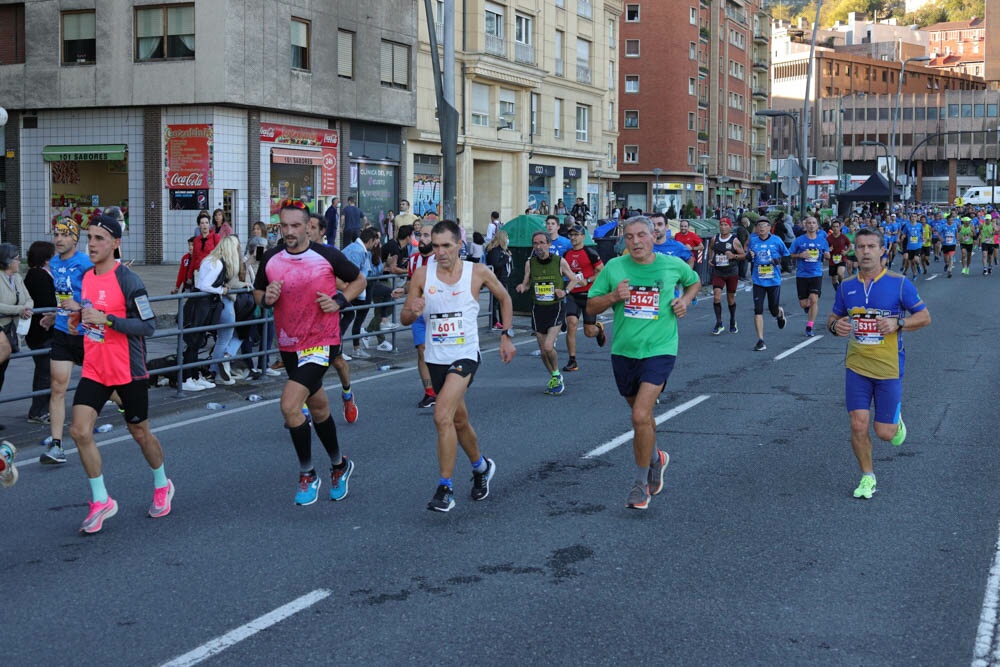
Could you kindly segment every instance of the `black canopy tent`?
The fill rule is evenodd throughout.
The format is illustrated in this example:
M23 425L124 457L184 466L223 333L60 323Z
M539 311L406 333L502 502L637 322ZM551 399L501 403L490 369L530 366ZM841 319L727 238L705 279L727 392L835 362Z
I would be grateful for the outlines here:
M890 196L889 181L878 172L871 176L860 186L850 191L837 193L838 207L838 213L840 217L844 217L852 211L854 202L889 202Z

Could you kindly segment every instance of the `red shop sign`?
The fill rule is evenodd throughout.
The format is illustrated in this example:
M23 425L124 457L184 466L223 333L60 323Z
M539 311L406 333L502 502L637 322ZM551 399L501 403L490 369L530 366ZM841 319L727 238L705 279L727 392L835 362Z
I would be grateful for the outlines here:
M334 196L338 195L338 164L337 149L323 148L322 155L323 162L321 172L321 194L328 196Z
M168 125L165 130L165 141L164 162L165 182L167 189L204 189L212 186L213 136L213 126L209 124L187 124L185 125Z
M339 147L339 131L332 129L313 128L261 122L260 127L260 141L266 143L273 143L306 146L318 146L334 148Z

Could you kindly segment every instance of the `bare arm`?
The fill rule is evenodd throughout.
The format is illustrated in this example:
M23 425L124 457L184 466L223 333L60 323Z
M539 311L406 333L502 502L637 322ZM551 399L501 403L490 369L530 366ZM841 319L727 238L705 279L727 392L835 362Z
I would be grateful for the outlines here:
M423 297L423 290L426 278L426 267L419 267L414 272L409 282L409 290L400 314L400 322L405 326L411 325L421 316L425 306L425 301Z

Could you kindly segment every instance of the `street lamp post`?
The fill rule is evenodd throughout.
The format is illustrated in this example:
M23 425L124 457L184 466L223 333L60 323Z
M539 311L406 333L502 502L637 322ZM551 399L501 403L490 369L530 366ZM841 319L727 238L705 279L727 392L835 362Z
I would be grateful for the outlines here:
M769 109L755 111L755 115L772 118L779 117L787 117L792 121L793 135L797 156L800 161L799 190L799 205L801 214L804 216L805 206L804 202L807 195L808 174L805 164L805 157L802 153L799 139L798 118L792 112Z
M703 196L702 219L706 219L709 217L707 213L708 198L707 179L707 172L709 161L711 156L708 154L700 154L699 159L702 173L703 187Z
M887 163L887 172L890 171L889 164L889 151L887 146L884 142L867 140L859 142L861 146L872 146L881 147L885 152ZM889 187L889 210L886 212L891 212L892 207L893 187L892 181L890 178Z
M890 191L889 210L893 209L894 188L896 176L895 159L896 135L898 118L900 111L902 87L905 74L906 65L911 62L925 62L931 60L930 56L925 55L908 58L902 62L897 83L897 91L892 120L891 131L889 137L889 146L887 150L888 170L890 177Z

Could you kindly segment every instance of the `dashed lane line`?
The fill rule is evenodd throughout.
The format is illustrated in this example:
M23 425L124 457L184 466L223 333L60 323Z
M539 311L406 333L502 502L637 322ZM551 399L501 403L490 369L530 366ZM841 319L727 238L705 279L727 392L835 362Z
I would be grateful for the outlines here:
M779 361L812 344L824 337L823 335L816 335L785 351L775 356L774 360Z
M586 453L583 458L594 458L600 456L613 450L625 443L634 438L634 430L630 430ZM658 425L692 408L710 398L710 395L701 395L673 408L655 418L655 423Z

